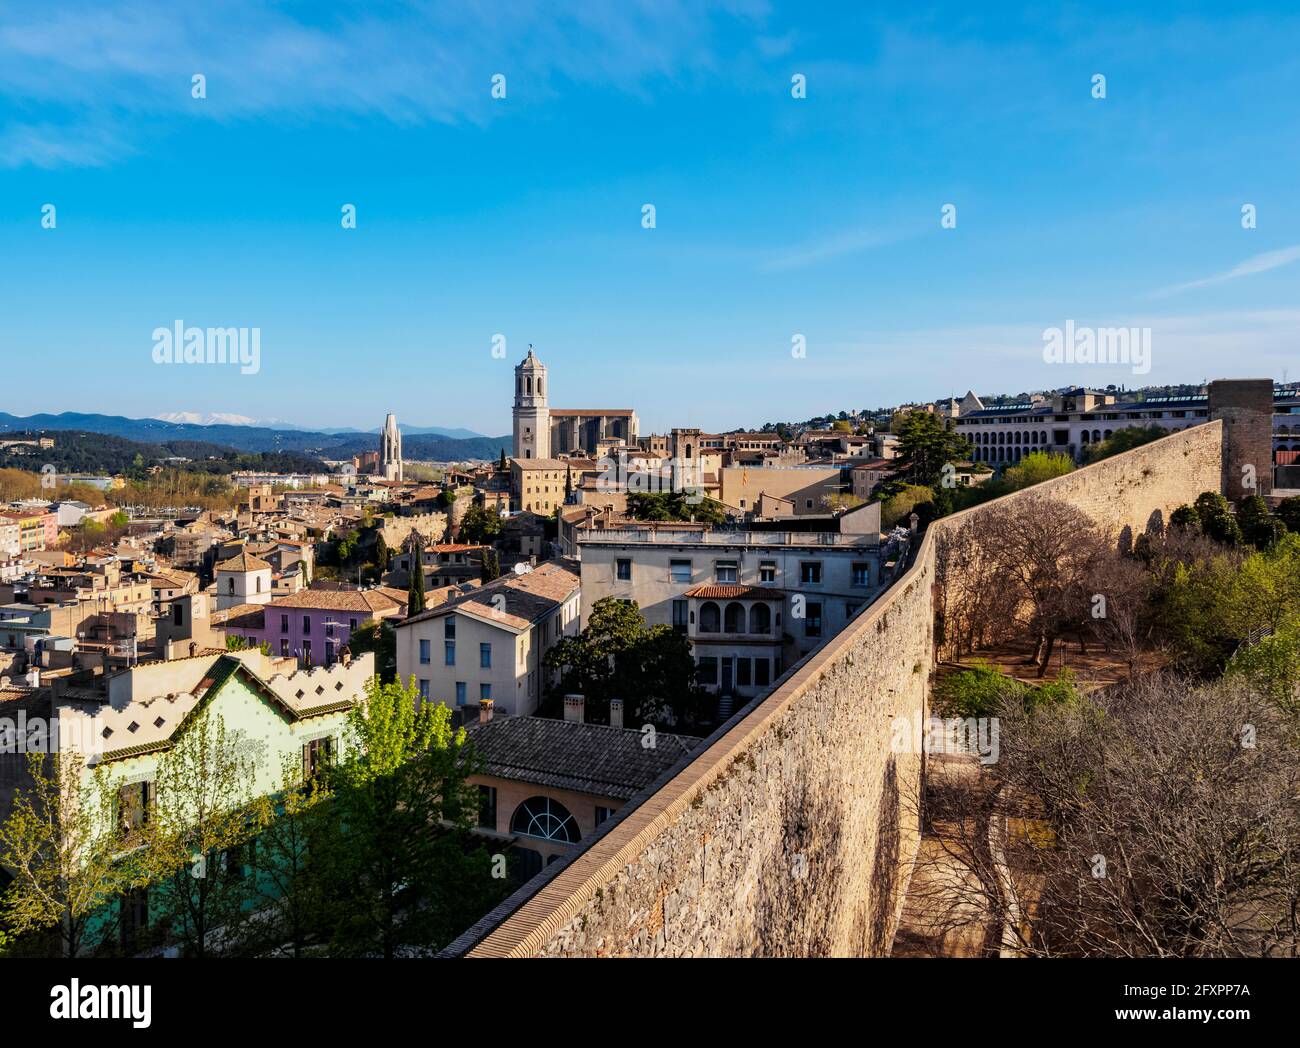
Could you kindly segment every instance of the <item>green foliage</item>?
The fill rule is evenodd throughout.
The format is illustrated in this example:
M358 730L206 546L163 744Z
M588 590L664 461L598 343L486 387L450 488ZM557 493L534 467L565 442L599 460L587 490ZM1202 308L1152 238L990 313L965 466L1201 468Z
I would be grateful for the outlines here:
M628 513L636 519L647 521L694 521L718 525L725 522L726 517L721 503L708 498L701 498L698 502L690 503L686 492L632 492L627 495Z
M1294 717L1300 717L1300 617L1288 622L1274 633L1239 649L1228 663L1224 674L1245 677L1258 690L1269 697L1285 712Z
M347 642L349 653L354 656L370 652L375 654L375 670L381 681L385 683L394 681L396 677L396 638L394 626L388 619L370 619L363 622L351 634Z
M226 634L225 646L228 651L240 651L249 649L247 639L241 636L233 634ZM273 655L272 647L268 641L262 641L257 646L260 651L265 655L269 657Z
M1170 517L1170 524L1175 527L1194 532L1201 532L1201 522L1199 513L1195 506L1186 503L1174 510Z
M589 720L607 723L610 698L622 698L628 725L651 723L663 729L689 733L707 723L711 696L695 682L695 667L686 638L665 625L647 627L636 606L613 598L602 598L594 604L586 628L576 637L564 637L546 653L543 664L559 678L548 694L548 704L554 708L565 693L580 693L586 697Z
M500 534L502 526L502 519L498 511L484 506L471 505L466 511L461 521L458 536L460 543L491 545Z
M1278 507L1277 514L1289 532L1300 533L1300 496L1292 496L1282 500Z
M1133 449L1168 435L1168 431L1158 426L1129 427L1115 431L1111 437L1089 446L1084 455L1085 463L1090 464Z
M933 502L936 493L931 487L917 484L898 484L893 492L883 499L881 510L881 527L887 530L897 525L908 526L908 518L914 510L921 516L921 508Z
M128 874L116 860L124 845L115 811L116 798L106 777L100 770L88 772L79 757L67 756L47 762L43 753L25 754L28 787L14 795L12 808L0 828L0 864L13 878L4 895L3 924L15 937L55 929L59 935L62 955L73 957L85 952L92 919L128 886Z
M965 460L971 452L967 441L948 426L941 417L926 412L912 411L904 417L899 428L893 431L898 434L898 450L910 482L919 485L931 486L939 482L944 464Z
M423 556L423 544L416 535L416 541L412 542L409 549L411 566L408 588L408 617L422 612L425 608L425 586Z
M501 573L500 558L496 549L489 547L483 551L481 571L481 578L484 583L490 582L500 577Z
M948 674L938 681L935 688L935 709L940 716L973 717L992 717L1012 704L1027 711L1056 707L1077 702L1080 698L1074 675L1069 669L1062 669L1055 679L1036 685L1027 685L1003 673L986 661L977 660L967 669Z
M329 952L337 956L395 956L404 949L441 947L509 890L509 882L492 876L490 855L467 834L477 807L477 791L465 781L478 767L462 729L452 729L448 706L421 703L413 678L409 684L370 682L365 703L349 713L350 745L344 758L326 773L332 800L323 808L324 826L316 844L314 861L330 931Z

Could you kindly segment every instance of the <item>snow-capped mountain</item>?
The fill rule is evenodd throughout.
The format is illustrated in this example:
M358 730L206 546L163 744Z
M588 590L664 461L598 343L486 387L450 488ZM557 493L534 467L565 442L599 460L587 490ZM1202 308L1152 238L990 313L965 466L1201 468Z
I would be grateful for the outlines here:
M158 420L174 423L200 425L215 425L255 426L272 428L291 429L299 428L284 420L276 418L257 419L233 413L211 412L169 412L152 416Z

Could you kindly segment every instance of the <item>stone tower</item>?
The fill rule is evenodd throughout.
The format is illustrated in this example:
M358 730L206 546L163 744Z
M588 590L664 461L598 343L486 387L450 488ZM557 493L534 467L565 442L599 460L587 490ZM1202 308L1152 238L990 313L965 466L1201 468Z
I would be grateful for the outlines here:
M389 413L386 417L380 440L380 452L379 473L387 480L399 481L403 479L401 436L394 414Z
M513 457L521 459L550 458L550 418L546 392L546 368L535 355L530 344L527 355L515 370L516 385L513 410Z

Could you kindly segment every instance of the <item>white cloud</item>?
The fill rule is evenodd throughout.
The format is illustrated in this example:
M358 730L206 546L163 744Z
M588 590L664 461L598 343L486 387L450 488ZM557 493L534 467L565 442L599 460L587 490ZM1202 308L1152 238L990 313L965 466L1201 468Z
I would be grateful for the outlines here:
M1290 247L1263 253L1250 257L1227 271L1196 280L1160 289L1152 293L1149 297L1167 297L1187 290L1217 285L1233 280L1269 271L1291 263L1300 259L1300 244Z

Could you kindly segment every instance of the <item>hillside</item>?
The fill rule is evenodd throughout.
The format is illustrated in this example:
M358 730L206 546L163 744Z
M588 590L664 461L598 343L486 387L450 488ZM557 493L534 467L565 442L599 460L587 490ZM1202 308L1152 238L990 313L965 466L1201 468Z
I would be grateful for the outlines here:
M0 412L0 436L25 431L53 433L68 431L99 434L157 446L177 441L203 442L247 453L296 452L327 459L347 458L360 452L377 450L377 436L365 433L333 433L226 424L204 425L83 413L39 414L23 417ZM403 438L403 451L406 458L446 461L496 458L503 447L510 454L511 437L475 437L462 439L431 433L412 434Z

